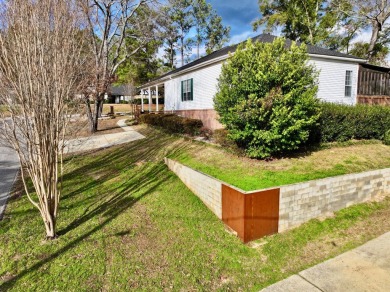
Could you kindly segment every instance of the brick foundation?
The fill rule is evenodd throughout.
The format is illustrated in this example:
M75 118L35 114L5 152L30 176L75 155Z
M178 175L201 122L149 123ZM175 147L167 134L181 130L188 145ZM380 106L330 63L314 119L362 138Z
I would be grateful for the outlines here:
M177 115L185 117L194 119L198 119L202 121L204 126L205 127L209 129L214 130L223 128L223 125L218 122L218 115L214 109L207 109L205 110L177 110L173 112L177 114Z
M379 105L385 105L390 106L390 96L374 96L358 95L357 100L358 104L362 104Z

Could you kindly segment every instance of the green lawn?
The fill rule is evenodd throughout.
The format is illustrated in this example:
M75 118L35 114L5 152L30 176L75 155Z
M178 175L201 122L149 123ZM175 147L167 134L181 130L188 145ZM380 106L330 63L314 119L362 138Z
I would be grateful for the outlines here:
M44 228L38 213L17 189L9 204L4 219L0 223L0 290L29 291L124 291L133 290L156 291L166 290L197 291L255 291L301 270L363 243L390 230L390 198L381 202L363 204L349 208L324 221L313 220L291 231L266 238L251 245L243 245L237 238L226 231L224 225L163 164L162 159L166 154L173 156L190 151L195 147L205 148L199 144L151 130L144 130L146 139L109 149L67 159L65 176L58 227L59 239L49 242L44 242Z
M266 161L250 159L230 153L219 147L198 143L190 145L185 151L176 152L169 155L169 157L193 168L247 191L289 184L328 177L346 174L390 167L390 147L383 144L379 141L362 141L360 142L352 142L330 146L330 144L323 146L321 150L305 153L292 158L276 159L272 161Z

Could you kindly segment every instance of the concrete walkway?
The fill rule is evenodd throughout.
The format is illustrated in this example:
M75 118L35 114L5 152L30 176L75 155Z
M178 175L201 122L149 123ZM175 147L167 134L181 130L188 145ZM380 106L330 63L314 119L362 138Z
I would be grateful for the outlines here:
M125 123L125 118L117 123L125 132L102 135L97 135L90 137L77 139L68 141L67 145L65 148L65 153L69 153L85 151L96 149L104 148L129 142L145 138L145 137L137 132L131 127L127 126ZM18 157L14 150L7 147L2 147L0 144L0 220L1 220L16 176L20 167Z
M389 232L357 248L301 272L262 290L264 292L269 292L273 291L277 292L296 291L302 292L309 291L325 291L340 292L348 291L359 292L367 291L386 292L390 291L390 232Z
M125 119L117 121L117 123L125 132L118 133L101 135L97 135L90 137L80 138L68 141L65 146L64 153L70 153L79 152L97 149L110 147L112 146L130 142L145 138L146 137L137 132L131 127L127 126L125 123Z

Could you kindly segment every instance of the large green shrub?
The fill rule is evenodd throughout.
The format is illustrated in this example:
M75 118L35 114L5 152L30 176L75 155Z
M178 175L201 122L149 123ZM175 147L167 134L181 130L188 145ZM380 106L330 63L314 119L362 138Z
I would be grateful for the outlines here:
M293 43L288 49L284 39L280 38L271 43L251 42L250 40L244 45L240 45L233 56L231 56L223 66L218 86L218 92L214 98L215 108L219 115L221 121L229 131L229 137L235 141L239 146L244 148L248 156L256 158L264 158L280 153L297 149L308 140L310 132L316 124L319 115L318 108L316 79L318 75L313 66L307 64L308 56L306 46Z
M321 142L325 142L346 141L352 139L384 139L385 133L390 127L390 107L367 105L358 105L354 106L328 103L321 103L321 113L319 127L318 129Z
M193 119L182 117L172 114L144 114L140 116L141 122L155 126L163 128L167 130L172 133L177 133L184 134L195 135L199 134L201 128L202 128L203 124L201 120Z

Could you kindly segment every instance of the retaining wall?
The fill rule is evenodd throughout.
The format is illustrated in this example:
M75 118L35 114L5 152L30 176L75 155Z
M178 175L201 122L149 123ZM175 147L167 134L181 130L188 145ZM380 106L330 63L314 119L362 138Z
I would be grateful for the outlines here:
M373 198L381 194L390 193L390 169L384 169L366 172L339 176L290 185L280 187L279 222L279 232L293 228L311 219L326 215L330 213Z
M165 162L169 169L173 171L194 194L199 197L208 208L220 219L222 219L222 182L205 174L199 172L181 164L172 160L165 158Z
M192 192L200 198L211 211L226 224L236 231L238 236L245 242L257 239L263 236L280 232L293 228L311 219L328 215L333 212L368 200L380 195L390 193L390 168L340 176L260 190L247 192L174 161L166 158L165 161L168 166L184 183Z

